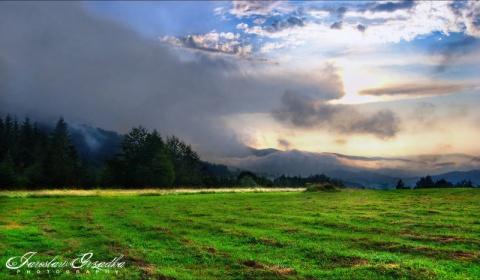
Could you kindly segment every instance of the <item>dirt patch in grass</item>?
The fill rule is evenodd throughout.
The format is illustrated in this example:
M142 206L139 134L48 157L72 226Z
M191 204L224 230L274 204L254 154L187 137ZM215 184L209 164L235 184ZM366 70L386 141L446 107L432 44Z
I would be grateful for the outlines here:
M211 247L205 247L204 250L212 254L216 253L217 251L215 248Z
M284 232L285 233L290 234L294 234L299 232L299 230L294 228L287 228L289 229L285 229Z
M111 252L115 252L116 254L123 255L122 261L131 266L138 268L141 272L141 279L176 279L172 277L161 275L155 272L156 268L154 264L146 261L141 258L133 253L128 249L124 251L119 251L118 248L122 248L118 242L114 241L115 247L110 250Z
M369 245L365 244L361 246L367 246L371 249L380 251L397 252L416 255L416 254L420 254L425 256L450 260L471 261L478 261L479 259L480 253L467 252L461 251L442 250L434 248L423 246L418 247L410 246L398 243L390 242L373 242Z
M126 255L125 256L123 260L131 265L140 269L143 277L145 277L150 280L150 277L156 277L153 279L175 279L173 278L165 278L162 276L163 278L157 278L154 272L155 271L155 267L154 265L143 260L138 257L134 256Z
M53 229L47 224L44 223L40 223L39 225L42 231L48 234L58 233L57 232L57 230Z
M400 232L404 235L420 236L421 236L421 234L414 232L410 230L403 230Z
M398 269L401 265L401 263L387 263L389 264L385 264L384 266L391 269Z
M447 251L448 256L452 258L453 259L461 261L472 261L476 260L478 262L480 254L480 253L476 253L459 251Z
M21 228L24 226L16 222L10 222L9 224L0 226L0 228L2 228L8 230L14 229Z
M360 258L353 256L336 256L331 258L332 263L339 267L353 267L364 266L369 264L369 261L365 259Z
M33 221L48 220L49 220L53 217L50 215L46 215L44 216L39 216L32 219L30 220Z
M184 244L194 244L194 243L193 241L186 238L180 238L179 240Z
M356 267L369 265L371 263L368 260L364 259L357 259L353 261L352 261L350 266Z
M401 263L390 263L388 264L381 264L378 266L370 268L373 270L377 270L384 271L388 275L398 279L416 279L414 280L421 279L431 279L436 277L436 274L434 272L424 269L418 268L414 268L406 266Z
M480 240L476 239L466 239L461 237L431 234L422 234L409 230L402 230L401 232L402 234L410 239L414 240L425 241L423 240L436 241L442 243L460 242L465 243L475 243L480 244Z
M253 245L260 244L267 246L271 246L281 248L285 246L287 244L282 243L279 241L274 239L264 238L258 238L252 237L248 243Z
M70 205L72 204L68 202L63 200L59 200L54 203L56 204L70 204Z
M276 273L274 274L283 275L295 275L298 273L292 268L284 268L277 266L271 266L252 260L242 261L241 263L246 266L249 267L256 269L264 269Z

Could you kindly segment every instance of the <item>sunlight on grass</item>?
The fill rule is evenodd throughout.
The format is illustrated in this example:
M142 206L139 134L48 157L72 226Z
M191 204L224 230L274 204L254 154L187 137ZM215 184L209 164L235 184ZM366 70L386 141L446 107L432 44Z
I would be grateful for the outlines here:
M259 187L257 188L229 188L207 189L102 189L86 190L64 189L43 190L31 191L0 191L0 196L9 197L52 197L75 196L106 196L110 197L123 196L156 196L176 194L216 193L226 193L249 192L297 192L305 190L304 188L263 188Z

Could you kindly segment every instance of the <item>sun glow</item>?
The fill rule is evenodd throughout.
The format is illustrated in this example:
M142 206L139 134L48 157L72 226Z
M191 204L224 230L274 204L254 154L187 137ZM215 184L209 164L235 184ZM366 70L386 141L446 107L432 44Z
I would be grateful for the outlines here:
M360 95L359 92L364 89L378 87L387 82L386 79L377 73L372 72L372 71L353 62L349 59L345 59L337 62L340 67L340 72L343 79L343 83L345 95L341 98L330 102L332 104L359 104L383 101L383 98L376 96L372 96Z

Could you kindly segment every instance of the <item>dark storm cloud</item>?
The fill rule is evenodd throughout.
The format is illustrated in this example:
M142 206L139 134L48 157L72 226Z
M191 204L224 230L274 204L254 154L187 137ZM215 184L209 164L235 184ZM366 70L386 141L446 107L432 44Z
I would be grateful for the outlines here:
M366 9L369 11L374 12L394 12L398 10L410 9L410 8L414 7L415 4L413 0L403 0L405 1L400 1L381 3L372 3L368 5Z
M381 139L387 139L395 136L399 130L400 124L400 120L396 114L389 110L381 110L371 114L360 112L353 106L343 105L334 105L323 102L318 102L312 98L288 90L282 97L282 107L272 112L273 117L278 121L295 127L307 129L317 129L315 128L326 129L341 134L353 135L354 134L368 134L373 135Z
M285 29L296 27L301 27L305 26L305 18L291 17L286 20L278 20L269 26L265 27L265 30L272 33L281 31Z
M336 9L336 13L338 18L343 18L348 9L349 8L344 7L340 7Z
M360 24L358 24L356 28L357 28L357 30L363 33L368 28L364 25Z
M436 72L445 72L452 63L459 58L466 55L478 50L480 40L474 37L467 37L445 44L440 44L435 46L432 50L433 54L440 54L441 58L440 62L436 69Z
M335 153L331 153L334 155L341 158L344 158L352 160L371 161L394 161L411 162L411 160L402 158L394 158L376 157L370 157L352 156Z
M443 167L454 166L458 165L454 162L444 162L440 163L437 163L433 166L438 167Z
M442 95L455 92L466 89L467 87L463 85L449 84L406 84L404 85L400 85L388 86L380 88L363 90L358 93L361 95L367 95L378 96L389 95L393 96L398 95L403 95L426 96L431 96Z
M156 128L163 134L174 134L208 152L231 153L244 148L241 137L225 126L221 117L231 114L269 111L268 104L278 93L290 86L312 92L317 86L300 79L290 80L283 76L266 80L261 75L251 76L242 73L235 62L216 56L194 55L190 60L181 59L165 44L148 40L122 25L96 17L86 11L80 2L60 2L0 2L0 111L21 116L28 114L33 119L50 122L63 115L68 122L84 123L123 133L140 124L150 129Z
M329 27L332 29L338 29L338 30L342 29L342 21L338 21L340 22L335 22Z

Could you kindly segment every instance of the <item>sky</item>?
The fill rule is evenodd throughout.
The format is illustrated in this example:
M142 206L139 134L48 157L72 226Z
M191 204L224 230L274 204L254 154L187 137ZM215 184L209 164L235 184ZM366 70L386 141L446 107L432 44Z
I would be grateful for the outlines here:
M0 113L53 122L61 115L70 123L81 123L123 133L140 124L151 130L156 129L163 135L177 135L198 150L203 159L240 155L246 147L325 152L368 157L404 157L422 154L459 154L480 155L480 109L480 1L172 1L30 2L0 2Z

